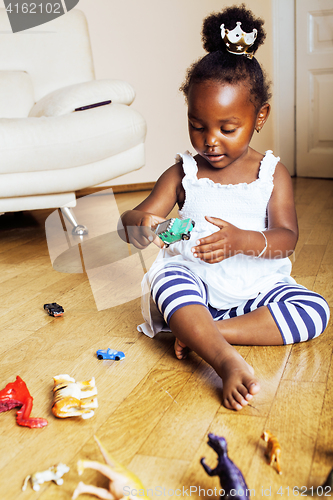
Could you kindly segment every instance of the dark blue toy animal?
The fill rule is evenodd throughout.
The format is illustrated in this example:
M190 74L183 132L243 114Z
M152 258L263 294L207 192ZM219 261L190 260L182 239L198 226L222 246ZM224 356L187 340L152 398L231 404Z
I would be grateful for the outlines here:
M217 436L211 433L208 436L208 445L218 454L218 463L215 469L211 469L205 462L204 458L201 459L201 463L206 472L209 476L219 476L221 487L224 493L220 497L221 500L233 499L234 500L247 500L250 496L250 490L248 489L243 476L241 472L229 458L227 452L227 443L225 438Z

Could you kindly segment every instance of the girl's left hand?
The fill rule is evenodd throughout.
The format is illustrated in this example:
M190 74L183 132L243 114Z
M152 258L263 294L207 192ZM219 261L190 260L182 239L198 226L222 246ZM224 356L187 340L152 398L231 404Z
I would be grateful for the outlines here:
M247 232L221 219L206 216L206 220L211 223L220 228L220 230L206 237L197 240L196 245L192 249L194 256L208 263L217 263L238 253L243 253L244 251L245 238Z

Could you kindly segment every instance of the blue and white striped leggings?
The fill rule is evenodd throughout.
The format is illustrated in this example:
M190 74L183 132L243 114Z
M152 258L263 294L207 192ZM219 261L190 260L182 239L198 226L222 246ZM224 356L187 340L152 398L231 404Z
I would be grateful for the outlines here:
M323 297L318 294L307 289L301 285L296 284L278 283L267 293L261 293L255 298L243 302L237 307L225 310L218 310L208 305L206 288L203 282L184 266L168 266L156 274L151 285L152 298L168 324L173 313L184 306L192 304L199 304L207 307L215 321L240 316L263 306L267 306L271 313L280 331L284 344L291 344L310 340L320 335L326 328L330 315L329 306Z

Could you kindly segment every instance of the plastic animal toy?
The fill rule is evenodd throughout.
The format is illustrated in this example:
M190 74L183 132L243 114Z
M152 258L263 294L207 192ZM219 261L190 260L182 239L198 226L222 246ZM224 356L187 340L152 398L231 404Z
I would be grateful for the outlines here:
M29 475L25 478L24 483L22 487L22 491L25 491L30 478L33 490L38 491L40 490L40 485L48 481L54 481L58 485L62 485L63 481L62 476L70 470L68 466L64 464L60 463L59 464L52 466L48 469L44 471L35 473L31 475Z
M171 218L157 225L157 227L155 230L155 234L164 242L166 247L167 247L172 243L182 240L190 240L190 232L194 229L195 223L192 219L188 218L183 220L175 218Z
M0 391L0 413L10 410L16 407L21 408L17 411L16 418L17 424L31 428L40 428L45 427L48 423L46 419L42 418L31 418L30 414L32 410L33 400L25 383L18 375L15 382L8 383L4 389Z
M85 419L91 418L94 414L93 408L94 409L98 407L97 397L93 398L91 397L97 395L97 390L94 377L88 381L76 382L75 379L66 374L54 376L54 386L53 390L54 396L52 408L52 411L55 416L59 418L65 418L79 416ZM87 400L87 398L92 398L92 399Z
M97 350L96 354L98 359L118 360L116 361L118 361L125 358L125 356L124 352L115 350L116 349L107 348L109 349L103 350L104 349Z
M73 493L72 500L74 500L81 494L91 494L106 500L120 500L124 498L131 500L150 500L146 494L146 490L138 477L128 470L109 455L96 436L94 436L96 442L103 456L106 465L96 461L82 460L78 460L78 472L80 476L86 468L96 469L109 479L109 490L80 482Z
M225 438L209 433L208 436L208 445L218 454L218 463L215 469L211 469L205 462L204 457L200 461L207 474L210 476L218 476L220 480L220 483L224 493L220 498L223 499L232 498L236 500L247 500L249 497L249 491L244 478L241 472L228 456L227 449L227 443Z
M56 303L50 303L48 304L44 304L44 308L48 313L49 315L54 317L63 316L64 311L63 307L59 305Z
M267 446L265 454L269 461L269 465L272 466L274 462L275 460L276 462L276 467L278 474L282 474L281 468L280 465L280 456L281 450L280 445L276 437L269 431L264 431L261 437L266 443L267 441Z

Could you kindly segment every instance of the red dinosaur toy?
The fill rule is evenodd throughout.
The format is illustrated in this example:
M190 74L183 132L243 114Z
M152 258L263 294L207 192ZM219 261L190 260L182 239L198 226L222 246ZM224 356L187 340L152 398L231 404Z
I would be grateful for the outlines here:
M0 391L0 413L10 410L15 407L21 407L17 412L16 418L18 425L25 426L31 428L42 428L48 424L47 420L42 418L30 418L30 414L33 406L33 399L24 381L17 375L16 381L12 383L8 383L4 389Z

